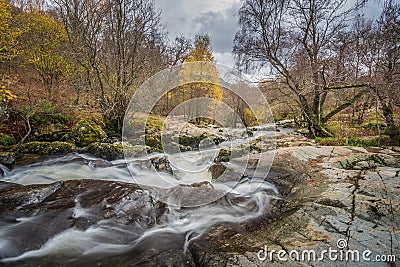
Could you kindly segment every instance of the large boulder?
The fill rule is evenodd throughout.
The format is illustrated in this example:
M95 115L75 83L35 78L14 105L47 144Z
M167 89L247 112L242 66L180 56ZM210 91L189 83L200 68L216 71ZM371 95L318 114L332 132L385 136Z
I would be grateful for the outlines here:
M71 128L71 132L62 137L62 141L67 141L75 143L79 147L83 147L96 142L105 142L107 139L107 135L103 129L98 125L92 121L84 119L81 120L75 125Z

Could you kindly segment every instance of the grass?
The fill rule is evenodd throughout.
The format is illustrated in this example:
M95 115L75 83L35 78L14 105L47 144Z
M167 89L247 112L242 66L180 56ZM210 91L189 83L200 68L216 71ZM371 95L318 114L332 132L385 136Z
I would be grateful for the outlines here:
M346 138L342 138L331 137L327 138L316 138L315 140L318 145L329 146L345 146L366 147L377 147L381 145L386 141L382 138L375 138L368 140L352 137Z

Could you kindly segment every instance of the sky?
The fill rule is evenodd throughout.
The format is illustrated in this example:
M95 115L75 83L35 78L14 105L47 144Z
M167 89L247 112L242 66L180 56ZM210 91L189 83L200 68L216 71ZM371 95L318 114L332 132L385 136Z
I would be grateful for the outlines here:
M183 36L193 38L196 34L207 33L210 35L215 58L217 62L232 67L234 66L234 61L232 57L232 49L234 37L239 28L237 14L241 4L241 0L155 0L156 4L162 10L161 19L172 39L176 36ZM366 15L370 17L375 17L379 9L376 0L370 0L365 10Z
M239 28L237 21L237 13L240 7L240 0L156 0L156 4L160 7L162 11L161 16L162 22L165 26L171 37L184 35L186 37L192 38L197 34L208 33L211 39L214 56L218 63L224 64L229 66L233 66L234 62L231 54L234 36Z

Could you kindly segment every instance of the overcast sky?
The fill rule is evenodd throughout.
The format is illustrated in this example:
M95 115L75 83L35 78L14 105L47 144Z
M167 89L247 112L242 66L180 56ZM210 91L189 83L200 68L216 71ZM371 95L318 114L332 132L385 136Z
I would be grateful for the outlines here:
M169 32L172 39L176 36L194 37L198 33L207 33L210 35L215 58L218 62L229 66L233 66L234 62L231 54L234 36L239 28L237 20L237 13L240 7L241 0L155 0L157 5L162 9L162 23L166 26L166 30ZM370 16L376 15L378 11L376 1L370 1L369 5L365 11Z

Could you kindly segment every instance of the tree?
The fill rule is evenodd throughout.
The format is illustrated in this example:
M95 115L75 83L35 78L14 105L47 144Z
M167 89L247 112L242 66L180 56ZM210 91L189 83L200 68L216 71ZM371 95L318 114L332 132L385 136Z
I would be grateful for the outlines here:
M239 12L239 22L241 29L237 32L233 51L236 56L239 65L247 67L269 63L277 74L281 76L287 87L295 97L296 102L310 131L313 136L330 136L331 134L325 127L325 123L335 115L351 105L361 96L366 93L368 84L349 84L337 71L341 59L340 50L345 44L335 47L334 43L348 32L347 22L362 3L358 3L347 9L349 2L344 0L245 0ZM347 99L328 112L324 108L328 94L350 88L361 88L351 97Z
M387 125L386 127L385 134L389 135L393 143L398 144L400 143L400 131L394 120L394 106L400 107L400 94L399 90L400 82L400 4L390 0L385 1L382 13L377 23L375 36L375 40L379 48L379 55L377 63L377 76L378 82L374 87L374 91L381 103L382 107L382 111Z
M0 0L0 65L2 65L9 61L18 55L21 52L18 48L18 38L21 34L25 28L16 25L16 20L15 16L12 11L12 7L9 2L10 1L4 0Z
M61 80L68 76L68 72L70 67L69 60L65 55L65 45L67 41L67 34L62 24L39 8L32 7L21 15L23 21L27 28L27 29L20 37L23 52L22 57L24 62L32 66L34 70L38 73L44 86L47 91L49 97L51 97L54 89L59 84Z
M210 37L207 35L196 35L194 43L194 47L185 61L186 63L199 62L207 62L212 64L200 64L195 66L199 69L193 69L192 64L187 67L184 64L182 71L182 76L188 81L193 80L199 73L202 77L207 82L192 82L181 87L179 91L180 97L180 103L190 99L197 99L194 105L189 107L184 113L190 117L196 117L196 123L200 123L200 119L199 117L200 111L203 111L207 109L214 110L217 102L222 100L222 90L219 81L218 73L210 44ZM206 97L214 100L213 106L207 107L204 106L204 101L198 99L202 97Z
M123 120L126 108L136 88L146 79L165 66L166 59L164 42L160 24L159 13L156 9L153 0L83 0L79 1L53 0L58 15L63 21L67 31L70 48L74 59L85 71L87 86L97 99L105 122L108 129L118 132L122 129Z

